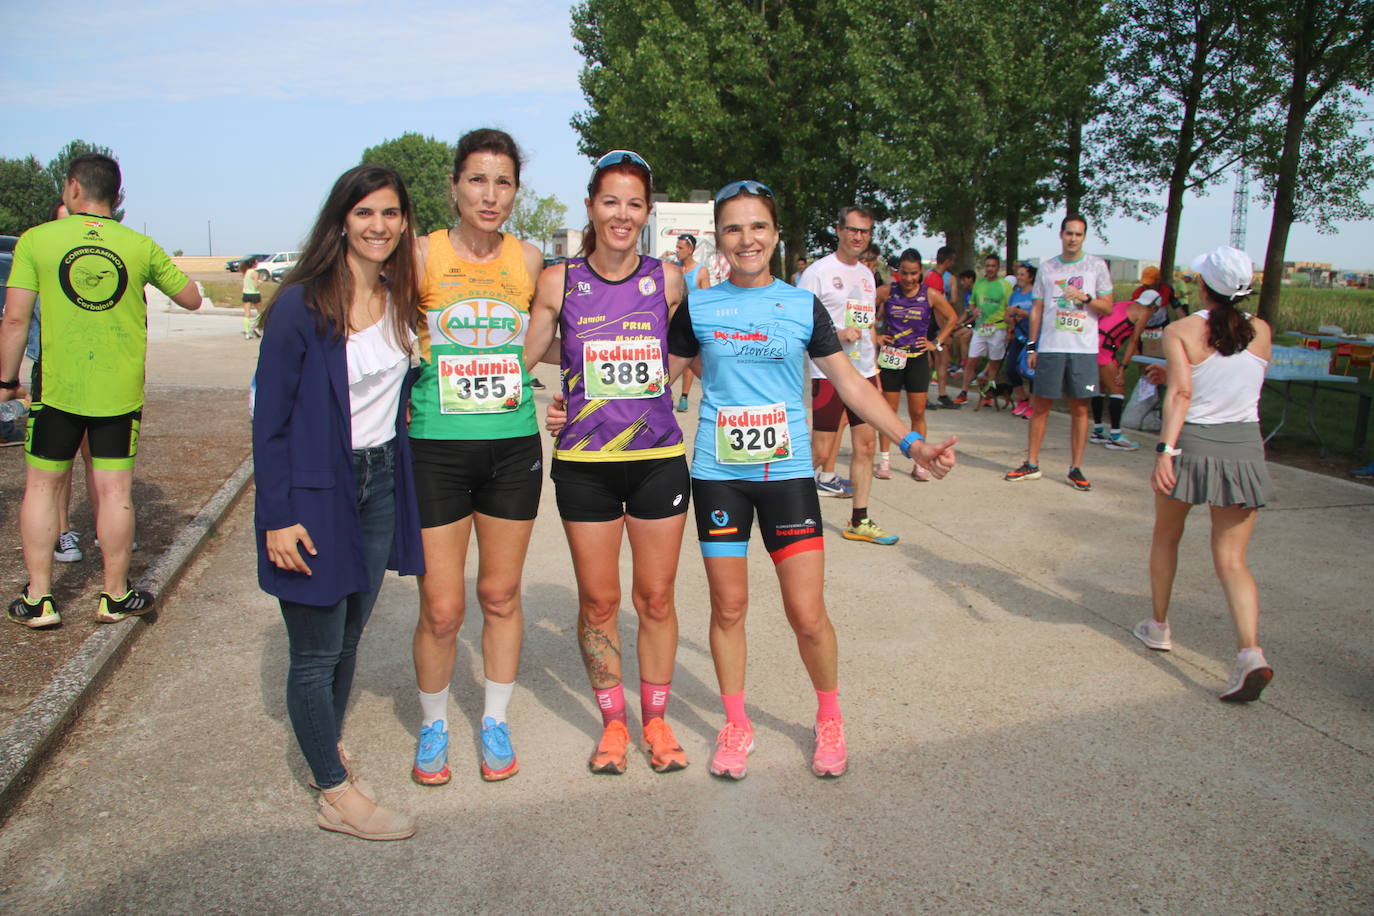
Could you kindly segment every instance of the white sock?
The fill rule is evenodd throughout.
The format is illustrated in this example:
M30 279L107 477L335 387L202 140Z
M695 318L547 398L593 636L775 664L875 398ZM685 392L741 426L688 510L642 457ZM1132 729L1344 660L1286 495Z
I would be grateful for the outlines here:
M881 451L877 453L879 460L890 460L890 452L886 451Z
M839 476L835 471L827 472L819 469L815 479L824 482L830 482L835 480Z
M1113 428L1109 430L1112 437L1117 437L1121 436L1121 428Z
M490 718L499 724L507 722L507 708L513 694L514 682L506 683L499 683L485 678L485 701L483 719Z
M422 720L421 727L427 727L438 721L446 722L447 705L449 697L449 688L445 687L442 691L431 693L419 691L419 697L422 713Z

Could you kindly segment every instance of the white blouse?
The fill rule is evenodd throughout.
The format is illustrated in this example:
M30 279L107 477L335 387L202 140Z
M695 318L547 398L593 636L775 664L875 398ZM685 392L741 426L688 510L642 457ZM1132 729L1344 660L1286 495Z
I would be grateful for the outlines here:
M395 439L395 423L401 387L409 364L409 359L401 344L397 343L389 311L375 325L349 335L346 348L353 449L361 449L382 445ZM414 333L410 332L411 343L416 339Z

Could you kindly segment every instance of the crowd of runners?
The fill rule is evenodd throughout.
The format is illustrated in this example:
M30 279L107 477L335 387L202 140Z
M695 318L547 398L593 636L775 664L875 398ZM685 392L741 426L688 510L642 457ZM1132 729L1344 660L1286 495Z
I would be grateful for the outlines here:
M616 149L596 160L588 183L583 251L546 268L537 249L502 231L520 185L522 153L507 133L483 128L460 139L449 184L456 223L417 239L406 185L392 169L362 164L337 179L291 274L245 335L262 334L253 425L260 585L280 601L289 648L287 711L318 794L318 826L371 840L412 835L415 819L386 810L353 771L341 739L359 642L386 569L419 576L419 607L412 648L419 705L412 779L430 787L450 781L449 693L465 606L466 557L475 537L484 685L479 771L490 782L519 772L510 711L523 640L522 577L546 471L530 373L540 361L559 365L560 383L542 422L555 437L548 469L577 581L576 637L603 729L587 761L592 773L623 774L632 744L619 625L621 543L631 546L642 745L655 772L682 770L690 761L668 721L679 631L674 586L689 511L709 585L709 641L725 717L707 766L716 777L743 779L756 740L746 701L749 543L757 525L816 701L812 771L837 778L849 765L839 694L839 641L825 605L821 496L853 501L843 538L886 547L899 541L868 510L875 479L891 480L894 443L918 483L954 469L956 437L927 443L928 411L977 402L1029 420L1027 459L1006 480L1034 480L1051 404L1066 398L1072 415L1070 486L1090 490L1082 465L1087 443L1135 450L1120 428L1124 371L1145 329L1169 323L1169 395L1153 484L1160 494L1151 571L1155 614L1134 631L1151 649L1169 649L1168 595L1187 506L1211 503L1241 655L1224 699L1254 699L1272 674L1255 642L1258 602L1242 556L1268 485L1256 436L1254 368L1268 357L1268 329L1234 308L1248 291L1248 264L1227 253L1200 267L1211 317L1170 316L1174 295L1154 277L1128 301L1115 302L1105 263L1083 251L1088 222L1074 213L1062 221L1060 255L1006 275L996 254L957 278L948 273L958 253L941 247L930 270L913 248L884 265L873 243L874 213L858 204L838 208L834 252L797 260L792 284L770 272L780 238L773 190L755 180L730 181L714 195L716 264L697 263L695 238L679 239L675 263L637 253L653 202L654 172L639 153ZM126 582L134 519L129 491L142 403L143 284L149 281L190 309L201 298L155 244L110 220L120 181L112 159L77 159L63 197L72 215L26 232L16 253L0 347L0 401L23 394L17 370L35 293L42 293L42 401L35 372L22 531L30 581L7 617L33 629L60 623L50 572L59 532L56 492L84 438L90 445L106 571L98 616L110 622L151 609L154 597ZM87 367L69 347L79 322L121 342ZM112 272L73 292L71 263L97 255ZM690 409L687 378L700 379L695 440L688 446L676 414ZM847 479L835 469L845 426L851 445Z

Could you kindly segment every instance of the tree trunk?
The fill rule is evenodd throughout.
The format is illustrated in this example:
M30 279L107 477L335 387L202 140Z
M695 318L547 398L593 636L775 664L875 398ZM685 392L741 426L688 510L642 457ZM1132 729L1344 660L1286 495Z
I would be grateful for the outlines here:
M1083 150L1082 130L1084 126L1076 115L1071 117L1064 175L1064 188L1066 213L1081 213L1082 196L1084 192L1081 171L1081 162Z
M1193 39L1194 43L1190 79L1183 101L1184 109L1177 139L1177 146L1171 172L1159 266L1161 282L1174 286L1173 278L1182 210L1194 153L1197 110L1203 90L1203 78L1206 66L1206 51L1209 25L1199 17Z
M976 239L976 213L972 205L968 204L961 207L955 215L954 222L946 233L946 245L955 250L955 261L952 271L956 276L961 270L974 268L974 246Z
M1300 17L1289 26L1296 31L1293 47L1292 80L1288 94L1284 142L1279 163L1273 203L1273 214L1264 263L1264 281L1261 288L1258 307L1259 317L1273 324L1278 316L1278 312L1287 242L1295 211L1294 207L1302 137L1307 113L1307 85L1312 66L1313 25L1316 13L1313 0L1307 0L1302 7Z
M1021 216L1019 204L1013 203L1008 205L1006 221L1006 262L1005 267L1007 273L1014 273L1015 266L1018 262L1019 248L1019 235L1021 223Z

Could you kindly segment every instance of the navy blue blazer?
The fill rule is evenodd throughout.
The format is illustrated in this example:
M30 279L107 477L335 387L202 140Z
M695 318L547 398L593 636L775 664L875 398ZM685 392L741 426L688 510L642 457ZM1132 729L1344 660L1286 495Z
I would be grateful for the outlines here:
M345 342L320 332L299 286L282 289L271 307L259 354L252 434L256 490L255 513L260 588L279 598L303 604L333 606L348 595L369 590L352 462L352 439ZM396 523L387 567L407 576L424 572L423 551L405 411L416 372L410 372L403 387L396 422L395 457ZM265 532L298 524L305 526L318 552L314 557L299 548L313 576L279 569L267 557Z

